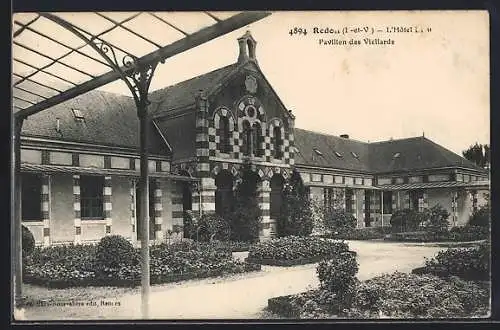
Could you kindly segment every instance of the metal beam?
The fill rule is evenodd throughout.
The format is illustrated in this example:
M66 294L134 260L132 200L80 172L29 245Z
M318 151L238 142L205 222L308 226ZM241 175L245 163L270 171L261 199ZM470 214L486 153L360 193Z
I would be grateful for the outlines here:
M14 21L14 23L19 25L26 29L27 30L45 38L51 41L68 49L72 50L80 55L97 62L106 66L109 67L109 64L105 62L88 55L78 49L85 47L84 46L86 45L80 46L82 47L72 48L72 47L53 38L46 34L32 28L17 21Z
M243 27L249 24L269 16L270 12L248 12L241 13L203 29L175 42L138 59L138 63L145 65L156 62L162 61L216 38ZM32 115L63 102L90 91L96 89L121 78L120 72L112 71L99 76L78 86L69 89L56 96L25 109L15 113L15 117L26 117ZM136 68L127 68L123 67L123 71L128 71ZM51 14L42 13L45 16Z

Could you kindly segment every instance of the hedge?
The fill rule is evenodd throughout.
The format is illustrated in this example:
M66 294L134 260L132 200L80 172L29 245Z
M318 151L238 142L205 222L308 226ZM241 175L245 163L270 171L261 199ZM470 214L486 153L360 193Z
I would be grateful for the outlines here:
M448 231L438 232L422 231L410 232L392 233L384 239L394 241L417 242L449 242L470 241L474 241L488 239L490 234L489 228L474 226L467 226L463 227L454 227Z
M251 246L248 255L248 260L263 262L269 262L274 264L284 261L288 263L282 263L290 265L296 262L302 263L307 261L314 262L318 261L324 258L328 258L344 252L348 252L348 246L345 242L333 241L316 237L308 237L288 236L257 243Z
M134 253L128 257L132 260L126 260L114 265L102 265L98 260L97 255L98 247L91 245L69 245L44 248L36 248L31 256L25 258L23 277L24 282L50 287L95 286L135 286L139 284L141 271L139 250L134 248ZM188 279L216 276L260 270L260 265L255 265L232 259L231 249L226 245L221 245L216 243L180 242L169 245L165 244L152 246L150 250L150 273L151 283L157 284Z
M416 274L430 274L443 277L457 276L465 280L482 281L490 281L490 263L491 247L490 243L486 242L474 247L462 248L450 248L446 250L438 252L434 258L426 260L425 266L414 269L412 272Z
M386 235L390 233L391 229L390 227L368 227L366 228L356 228L344 233L332 233L321 235L320 237L337 239L352 240L363 240L380 239L384 239Z

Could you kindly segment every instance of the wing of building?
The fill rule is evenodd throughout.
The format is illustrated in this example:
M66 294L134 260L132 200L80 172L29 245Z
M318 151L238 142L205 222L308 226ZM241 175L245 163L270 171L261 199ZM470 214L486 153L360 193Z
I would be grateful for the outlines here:
M298 171L313 198L329 204L334 196L343 196L343 207L355 216L360 227L389 225L390 216L396 209L411 208L420 209L438 204L449 210L452 225L464 225L474 210L487 200L484 194L489 191L489 175L487 171L424 137L369 143L353 140L346 135L336 136L295 128L293 114L284 105L260 69L255 54L256 41L248 32L238 40L239 56L236 63L151 93L150 157L149 166L151 173L150 193L151 237L157 241L183 236L183 215L188 210L197 213L218 212L228 203L243 164L249 162L259 177L257 190L263 214L261 233L262 238L273 236L282 185L293 171ZM137 242L141 237L137 223L140 208L137 202L137 180L139 176L138 122L134 100L130 97L95 90L25 119L22 131L22 194L23 222L34 234L37 244L52 244L94 242L108 234L119 234Z

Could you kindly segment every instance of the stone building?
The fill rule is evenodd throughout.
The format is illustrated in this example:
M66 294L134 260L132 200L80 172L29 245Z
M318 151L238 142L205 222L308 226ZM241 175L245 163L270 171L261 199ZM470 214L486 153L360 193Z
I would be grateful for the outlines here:
M298 171L313 197L328 203L336 196L343 195L345 209L356 217L359 227L388 225L391 214L395 209L410 208L421 209L438 203L450 211L452 225L463 225L467 222L472 211L486 201L484 193L489 191L488 172L463 158L422 136L374 143L357 142L346 135L327 135L296 128L294 124L295 117L285 106L259 68L256 57L256 41L247 33L238 39L239 55L236 63L151 93L150 162L150 238L157 242L182 235L183 215L187 209L197 213L218 212L230 200L235 184L240 180L242 164L249 163L259 179L257 189L260 206L263 211L261 234L263 238L273 235L282 186L293 171ZM139 176L138 123L134 102L131 97L98 91L92 91L30 117L23 124L21 153L23 222L34 234L37 244L43 245L94 242L108 234L120 234L136 242L142 238L137 221L140 208L138 203L137 180Z

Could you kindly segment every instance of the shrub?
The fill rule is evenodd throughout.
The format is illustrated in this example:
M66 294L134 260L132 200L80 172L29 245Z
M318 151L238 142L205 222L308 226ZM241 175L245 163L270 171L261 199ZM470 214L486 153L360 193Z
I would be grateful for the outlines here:
M354 298L355 289L357 282L356 275L358 271L358 265L356 261L356 256L348 252L344 252L334 256L330 259L321 261L317 267L317 272L321 288L334 294L337 301L337 305L342 308L349 308L351 305Z
M489 228L491 225L491 211L489 205L487 205L480 208L472 214L472 215L469 221L469 225L472 226L476 226L485 228Z
M122 266L130 266L138 263L137 253L132 244L122 236L116 235L110 235L102 238L98 244L96 250L96 258L97 266L101 269L111 268L112 269L118 268Z
M251 170L249 164L246 164L241 168L242 178L236 189L235 196L235 201L232 210L228 214L228 218L231 230L231 239L237 241L245 241L252 242L258 240L262 218L262 211L259 206L257 198L257 184L260 179L257 173Z
M277 234L279 237L290 236L306 236L311 234L313 229L314 223L313 209L308 191L303 183L299 173L297 171L293 171L289 179L285 183L283 191L283 201L277 223Z
M90 282L95 279L96 267L95 255L96 247L92 245L67 245L63 246L53 246L45 248L36 247L33 252L25 261L24 266L23 279L29 282L33 282L40 285L49 286L53 283L61 282L65 283L69 286L79 285L79 283Z
M426 219L428 215L423 212L419 212L415 210L407 209L397 210L392 214L390 221L391 227L393 233L399 232L416 231L420 226Z
M27 259L24 275L25 282L52 287L91 286L134 286L140 284L141 267L139 263L129 262L120 264L113 268L104 268L97 262L96 257L98 247L90 245L69 245L52 247L44 249L36 248L32 256ZM209 242L196 242L180 241L172 244L161 244L150 247L150 274L152 283L164 283L195 278L199 278L251 271L260 270L260 266L232 259L232 254L227 244L215 241ZM139 251L135 250L137 256Z
M322 236L325 237L337 239L356 240L383 239L391 231L391 227L368 227L366 228L356 228L348 232L340 233L334 234L336 233L332 233Z
M341 234L347 234L351 232L356 228L357 222L356 218L351 214L342 209L331 209L326 212L325 217L325 225L326 229L332 232L337 232Z
M426 261L425 267L414 270L415 273L425 274L424 273L432 274L444 277L457 276L469 280L481 280L485 281L490 279L490 257L491 245L488 243L484 243L475 247L463 248L450 248L446 250L438 252L435 257L427 260Z
M29 255L34 251L35 247L35 240L33 235L29 229L23 225L22 226L22 256L25 257Z
M473 241L485 239L488 239L490 234L490 227L466 225L468 226L450 228L449 235L450 240L457 241Z
M483 317L487 315L489 311L490 292L488 283L480 282L469 282L453 277L445 280L434 276L426 276L397 272L381 275L357 284L351 293L353 298L349 307L342 303L334 293L323 288L316 289L293 295L271 298L268 303L273 312L296 318L377 318L448 318Z
M198 239L205 242L213 240L228 240L230 236L231 231L230 226L226 221L226 220L219 215L211 213L206 213L208 214L203 214L199 221L198 228Z
M197 239L198 220L195 216L192 211L188 210L183 213L183 233L185 238L193 239Z
M448 281L434 276L425 276L395 272L395 273L382 275L363 282L358 288L354 305L358 309L377 311L386 317L399 318L442 318L474 316L479 316L489 303L489 289L484 285L465 282L457 278L453 278Z
M251 259L263 259L286 260L294 260L304 258L312 258L319 257L330 258L340 253L349 251L348 246L345 242L336 242L315 237L307 237L287 236L289 237L278 238L256 243L250 247L248 257Z
M450 241L461 242L481 240L489 238L489 228L484 227L467 226L463 227L454 227L447 231L422 231L412 232L392 233L387 239L395 241L420 242L445 242Z
M440 205L438 204L428 209L425 210L423 215L424 219L421 225L423 225L427 230L432 232L439 233L447 231L449 223L448 220L450 213Z
M445 233L434 232L426 231L416 231L414 232L409 232L393 233L386 239L394 241L419 242L434 242L446 240L447 237Z

